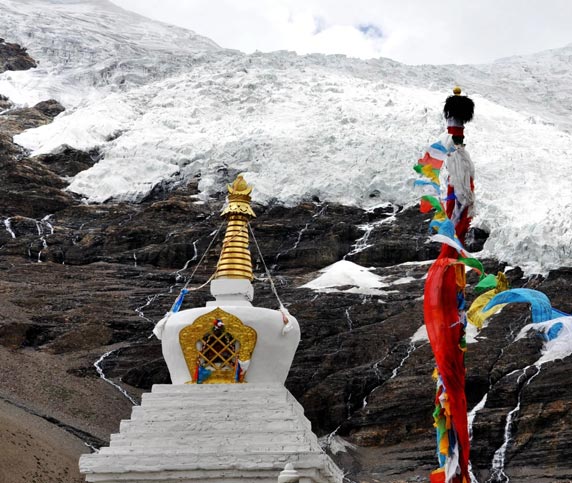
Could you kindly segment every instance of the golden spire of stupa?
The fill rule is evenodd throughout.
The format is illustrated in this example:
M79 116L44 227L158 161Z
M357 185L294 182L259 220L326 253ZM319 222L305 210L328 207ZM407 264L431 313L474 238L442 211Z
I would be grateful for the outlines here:
M253 280L252 264L249 248L249 236L248 221L256 216L250 204L252 189L240 174L233 183L228 186L229 195L228 204L220 214L227 219L228 225L223 243L222 250L214 277L215 279L224 278Z

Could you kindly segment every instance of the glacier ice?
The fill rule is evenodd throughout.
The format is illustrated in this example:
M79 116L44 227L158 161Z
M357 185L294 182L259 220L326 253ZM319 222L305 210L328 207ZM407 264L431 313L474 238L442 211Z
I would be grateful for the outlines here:
M278 202L290 205L313 198L368 208L383 201L409 206L419 197L412 185L416 176L411 168L425 145L442 132L441 106L452 85L460 83L476 102L476 118L466 129L467 147L476 165L477 215L473 224L491 231L483 253L525 268L530 273L572 264L572 191L569 186L569 162L572 152L571 94L564 86L572 81L572 67L563 61L572 48L513 58L479 66L408 66L386 59L363 61L342 56L302 55L286 52L245 54L225 49L194 33L146 19L117 8L105 0L56 2L45 0L0 0L5 17L0 23L0 37L25 44L40 63L38 70L0 74L0 90L23 105L54 96L70 107L51 124L20 134L17 141L37 154L56 151L66 144L81 149L98 148L104 157L96 165L76 176L68 188L95 203L113 199L138 201L158 184L175 177L181 180L200 175L199 187L204 198L218 192L233 175L242 171L254 186L257 202Z

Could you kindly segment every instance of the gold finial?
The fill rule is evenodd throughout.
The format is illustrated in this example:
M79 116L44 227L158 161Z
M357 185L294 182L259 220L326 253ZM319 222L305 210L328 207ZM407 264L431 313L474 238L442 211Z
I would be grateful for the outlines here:
M250 205L251 199L250 195L252 191L252 186L249 186L242 175L238 175L232 185L228 185L227 188L229 193L228 204L221 214L224 217L230 214L242 214L252 218L256 216Z
M220 278L243 279L253 280L252 264L249 248L249 242L248 221L256 216L250 204L252 188L240 174L233 183L228 186L229 193L227 206L223 209L221 216L227 219L228 223L221 254L219 259L214 277L216 279Z
M455 86L453 89L454 96L455 95L461 95L462 90L461 89L459 86Z

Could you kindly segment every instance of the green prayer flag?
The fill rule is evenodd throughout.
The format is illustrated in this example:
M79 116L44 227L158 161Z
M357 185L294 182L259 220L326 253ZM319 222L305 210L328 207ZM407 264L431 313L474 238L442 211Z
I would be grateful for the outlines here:
M480 280L482 280L487 277L484 271L484 268L481 262L475 258L469 258L459 257L458 260L468 266L477 269L480 273ZM496 282L495 285L496 287Z
M438 211L439 212L443 212L443 208L441 203L437 197L429 195L423 195L421 199L426 201L430 203L432 207Z
M494 274L490 274L483 278L482 278L475 288L478 292L491 290L497 287L497 278Z

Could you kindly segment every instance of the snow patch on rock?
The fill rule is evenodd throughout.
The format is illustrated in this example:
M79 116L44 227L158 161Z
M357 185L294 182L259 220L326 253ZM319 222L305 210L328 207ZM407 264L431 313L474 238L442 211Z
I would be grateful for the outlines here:
M382 277L370 272L372 270L346 260L341 260L321 270L322 275L311 281L301 286L300 288L308 288L317 291L335 292L343 291L338 288L351 286L350 289L342 290L345 292L366 294L368 295L386 293L379 289L389 286L382 281Z

